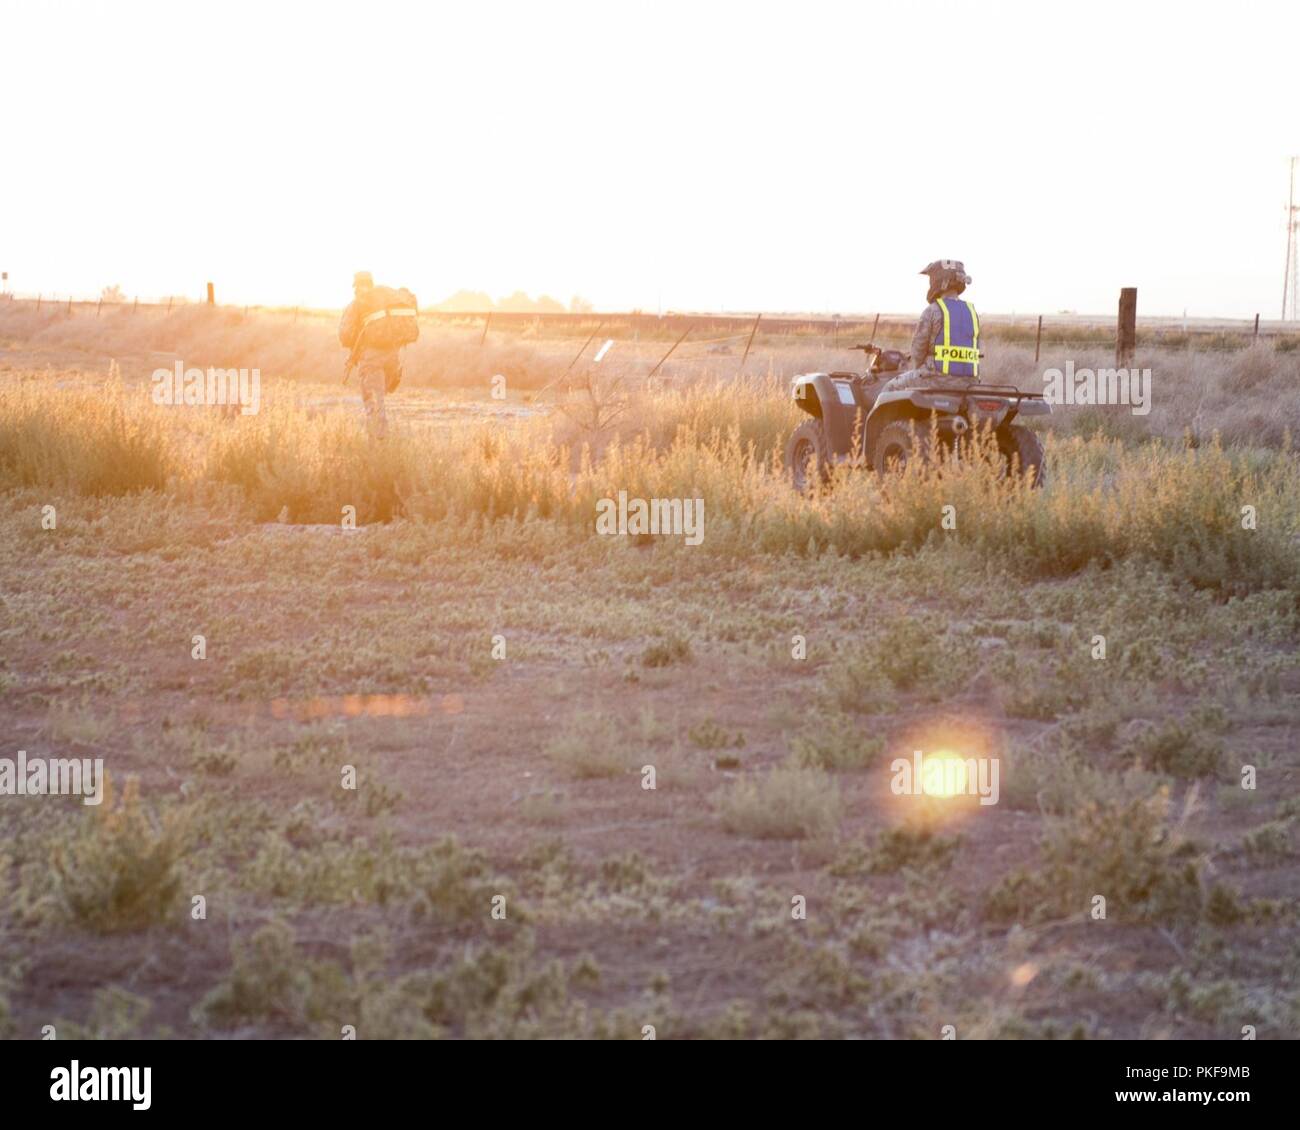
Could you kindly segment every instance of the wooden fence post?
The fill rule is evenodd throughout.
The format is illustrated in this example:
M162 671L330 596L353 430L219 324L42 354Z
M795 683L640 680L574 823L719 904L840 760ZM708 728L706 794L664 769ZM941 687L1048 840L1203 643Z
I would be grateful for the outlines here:
M42 297L39 293L36 308L36 312L39 313L41 306Z
M480 347L484 346L492 316L492 312L490 309L486 315L482 334L480 340Z
M1117 365L1126 366L1132 361L1136 347L1136 313L1137 291L1136 287L1126 287L1121 289L1118 310L1116 349Z
M138 313L138 296L136 296L133 302L133 314Z
M213 282L209 281L206 285L206 299L209 306L215 305L214 286Z
M1252 344L1258 341L1260 316L1258 312L1254 318L1254 327Z
M756 318L747 342L737 374L738 376L743 371L762 317L761 312Z
M72 310L72 300L70 296L67 305L67 314L71 316Z
M1043 318L1040 313L1037 320L1037 329L1035 351L1035 364L1039 363L1040 356Z
M102 304L103 300L101 296L97 303L96 315L98 319L102 308Z
M681 336L655 366L647 376L647 380L655 375L664 363L684 340L691 330L692 327L688 324L687 328Z
M567 375L574 367L579 359L603 326L603 319L598 324L596 328L585 341L562 375Z

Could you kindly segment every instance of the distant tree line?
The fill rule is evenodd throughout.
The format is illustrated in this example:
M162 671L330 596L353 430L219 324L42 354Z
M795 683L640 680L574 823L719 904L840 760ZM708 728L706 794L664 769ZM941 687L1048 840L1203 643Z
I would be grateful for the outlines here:
M534 300L521 290L496 301L485 292L462 289L443 301L426 308L452 312L481 312L489 310L508 312L543 313L561 313L567 310L576 313L592 312L593 306L589 301L575 295L567 306L545 293Z

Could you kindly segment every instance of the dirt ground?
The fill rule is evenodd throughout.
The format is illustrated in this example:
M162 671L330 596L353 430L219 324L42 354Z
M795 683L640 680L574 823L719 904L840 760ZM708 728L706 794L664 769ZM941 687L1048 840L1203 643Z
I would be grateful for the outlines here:
M230 1036L444 1036L871 1037L1120 1037L1300 1036L1297 696L1295 594L1263 592L1227 602L1136 564L1029 583L948 551L889 557L700 554L672 539L570 538L539 528L459 544L440 527L402 521L358 528L254 523L221 499L191 505L147 495L99 500L29 488L9 492L0 531L0 655L4 756L103 758L112 794L100 808L73 798L0 798L0 927L5 950L0 1019L8 1034ZM999 802L894 793L894 761L920 751L999 761ZM412 419L496 409L423 389L396 403ZM1091 659L1096 634L1107 635L1114 662ZM43 369L21 351L3 358L14 369ZM57 531L41 529L47 504L58 507ZM1258 789L1240 787L1245 764L1258 771ZM87 359L45 356L53 371ZM124 362L134 380L150 361Z

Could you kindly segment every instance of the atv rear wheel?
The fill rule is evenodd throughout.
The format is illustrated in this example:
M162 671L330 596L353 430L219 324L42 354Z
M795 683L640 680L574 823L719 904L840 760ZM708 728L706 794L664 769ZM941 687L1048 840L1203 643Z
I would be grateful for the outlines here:
M998 445L1004 461L1007 474L1018 474L1028 479L1030 487L1039 488L1045 487L1047 470L1044 449L1037 434L1025 427L1013 425L998 432Z
M903 471L908 463L914 461L923 463L927 461L930 451L930 434L924 426L912 420L904 419L890 422L881 431L874 444L873 465L878 475Z
M822 423L818 418L807 419L797 427L788 441L785 453L785 464L795 490L800 493L807 493L810 489L829 483L830 469Z

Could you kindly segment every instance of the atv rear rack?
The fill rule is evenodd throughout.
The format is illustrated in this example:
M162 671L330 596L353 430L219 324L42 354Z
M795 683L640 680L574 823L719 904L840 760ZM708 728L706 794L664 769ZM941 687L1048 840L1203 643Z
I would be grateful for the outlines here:
M1001 398L1022 400L1029 399L1044 400L1044 393L1024 392L1010 386L972 384L953 387L917 387L914 391L926 393L936 393L967 396L988 396Z

